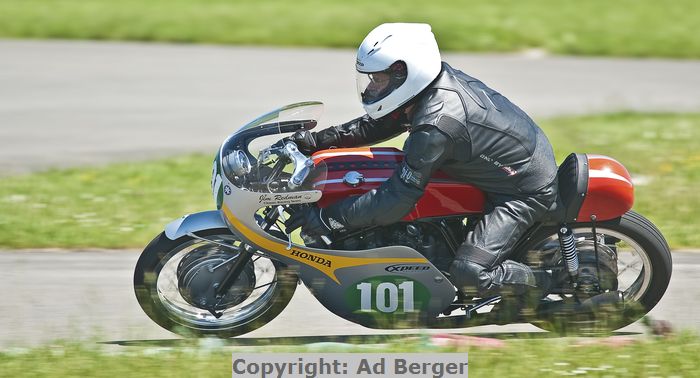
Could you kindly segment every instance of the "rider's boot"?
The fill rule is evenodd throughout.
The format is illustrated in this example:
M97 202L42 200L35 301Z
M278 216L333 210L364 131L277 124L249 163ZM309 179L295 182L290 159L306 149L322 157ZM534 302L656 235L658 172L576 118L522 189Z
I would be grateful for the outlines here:
M532 271L536 281L536 286L518 285L505 285L500 289L502 298L495 309L492 321L497 324L505 324L525 322L529 322L537 317L537 311L542 299L548 295L552 283L551 274L545 271Z
M484 298L495 295L499 295L503 298L496 306L489 317L493 317L491 321L500 324L511 323L523 318L530 318L534 316L540 300L547 294L551 284L551 275L545 271L535 272L529 267L519 262L507 260L490 268L485 264L481 264L470 259L470 255L463 254L454 260L450 270L450 279L463 293L469 296L476 296Z

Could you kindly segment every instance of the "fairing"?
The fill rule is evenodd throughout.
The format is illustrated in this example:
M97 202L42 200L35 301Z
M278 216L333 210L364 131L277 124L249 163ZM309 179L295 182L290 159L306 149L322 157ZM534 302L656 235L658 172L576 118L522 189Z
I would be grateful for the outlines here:
M588 222L594 214L598 221L613 219L621 216L633 207L634 199L634 188L630 174L623 165L616 160L606 156L588 154L588 173L589 177L586 195L577 218L579 222Z

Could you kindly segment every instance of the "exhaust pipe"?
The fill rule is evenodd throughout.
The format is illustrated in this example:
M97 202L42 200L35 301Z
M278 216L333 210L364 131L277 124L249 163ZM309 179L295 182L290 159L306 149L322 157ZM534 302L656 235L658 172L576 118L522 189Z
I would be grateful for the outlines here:
M580 314L590 314L595 317L595 313L622 313L625 309L625 303L623 293L619 291L610 291L589 298L580 303L563 303L559 301L540 304L537 310L537 316L541 319L545 319L555 315Z
M590 312L595 313L603 311L604 312L616 312L623 311L625 308L623 292L618 291L612 291L594 296L582 302L578 307L577 312Z

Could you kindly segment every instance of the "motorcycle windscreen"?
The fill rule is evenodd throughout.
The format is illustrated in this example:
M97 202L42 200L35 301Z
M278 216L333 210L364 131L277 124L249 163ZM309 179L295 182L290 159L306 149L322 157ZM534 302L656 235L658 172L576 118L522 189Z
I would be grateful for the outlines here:
M253 156L257 156L259 151L275 143L283 137L300 130L310 130L316 127L323 113L324 107L321 102L303 102L290 105L277 109L259 117L240 128L234 135L239 135L245 139L245 143L249 152Z
M221 164L221 173L225 174L229 181L235 184L245 180L252 169L256 168L261 157L260 152L275 144L288 134L300 130L309 130L315 127L323 112L323 104L319 102L303 102L286 106L272 111L261 116L239 128L224 141L216 156L216 164ZM261 156L265 159L269 156Z
M241 127L224 141L215 158L212 174L212 194L217 204L217 208L221 208L224 198L230 194L234 188L260 193L276 193L302 190L303 186L296 185L291 189L285 180L289 179L294 170L289 164L285 165L285 161L279 161L279 156L259 153L283 138L286 134L299 130L308 130L315 127L323 111L323 104L319 102L305 102L286 106L263 115ZM323 176L324 174L321 169L316 175Z

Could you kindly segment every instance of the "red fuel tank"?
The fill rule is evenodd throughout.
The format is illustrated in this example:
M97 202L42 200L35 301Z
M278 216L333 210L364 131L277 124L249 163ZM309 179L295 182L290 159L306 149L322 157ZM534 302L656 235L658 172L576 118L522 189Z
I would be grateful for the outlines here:
M353 195L359 195L378 187L392 175L397 166L402 162L404 154L396 148L375 147L363 148L335 149L319 151L311 156L316 165L325 164L327 171L327 175L313 180L313 187L322 191L323 195L317 205L324 207ZM474 186L454 181L445 174L439 171L431 179L424 194L411 212L403 220L410 221L421 218L440 217L453 215L476 214L483 212L485 197L482 191Z

